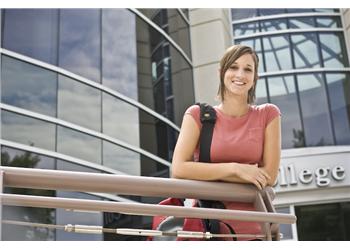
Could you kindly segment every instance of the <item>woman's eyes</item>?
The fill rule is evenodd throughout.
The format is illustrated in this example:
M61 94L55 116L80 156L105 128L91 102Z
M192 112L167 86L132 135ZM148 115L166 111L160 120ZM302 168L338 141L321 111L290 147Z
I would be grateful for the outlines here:
M230 69L235 70L239 69L238 68L237 66L231 66ZM248 72L252 72L252 69L250 68L245 68L244 70Z

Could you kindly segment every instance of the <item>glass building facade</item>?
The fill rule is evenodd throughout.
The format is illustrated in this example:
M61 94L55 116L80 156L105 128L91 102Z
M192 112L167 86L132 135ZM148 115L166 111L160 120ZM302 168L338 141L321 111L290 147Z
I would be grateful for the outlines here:
M1 9L1 165L8 166L103 173L169 177L170 164L183 113L187 107L194 103L194 96L188 14L188 10L176 9ZM3 218L32 222L55 224L78 224L135 227L150 227L151 218L104 213L89 214L64 210L4 207ZM2 240L108 240L125 239L128 237L105 235L71 234L56 230L41 230L29 227L3 225ZM141 202L142 198L111 195L103 195L8 188L5 192L76 198ZM159 199L148 198L147 202L156 203Z
M343 146L350 145L350 77L349 58L342 17L339 9L301 9L231 9L233 43L245 44L255 48L260 58L259 73L259 79L257 87L257 103L261 104L267 102L274 103L280 108L282 115L282 150L300 148L330 146ZM298 218L296 227L292 229L291 225L282 225L281 230L285 239L314 240L350 240L349 211L349 201L336 201L325 204L311 204L283 206L277 208L278 212L295 214Z

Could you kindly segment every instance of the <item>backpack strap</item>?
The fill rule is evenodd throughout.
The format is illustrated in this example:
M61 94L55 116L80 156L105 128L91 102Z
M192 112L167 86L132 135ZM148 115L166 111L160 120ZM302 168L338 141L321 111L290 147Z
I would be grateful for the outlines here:
M215 109L211 106L205 103L198 103L196 104L200 106L200 118L202 125L202 127L200 135L200 147L199 158L199 162L211 162L210 156L210 152L212 140L213 132L216 120L216 113Z

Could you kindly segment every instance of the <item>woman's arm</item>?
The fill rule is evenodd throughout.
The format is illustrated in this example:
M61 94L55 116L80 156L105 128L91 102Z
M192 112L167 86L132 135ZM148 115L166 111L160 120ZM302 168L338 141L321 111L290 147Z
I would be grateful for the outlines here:
M260 167L265 170L269 175L271 177L268 181L267 185L272 186L274 185L277 178L279 169L281 152L281 118L282 117L278 116L272 120L267 126L265 132L264 144L263 161L263 166Z
M200 130L197 125L194 119L191 115L185 114L176 146L174 152L172 164L172 177L175 178L212 181L217 180L222 180L231 182L248 183L253 183L260 189L266 186L269 178L268 174L262 168L258 168L257 164L252 165L248 164L233 163L211 163L193 162L193 154L198 143L200 134Z

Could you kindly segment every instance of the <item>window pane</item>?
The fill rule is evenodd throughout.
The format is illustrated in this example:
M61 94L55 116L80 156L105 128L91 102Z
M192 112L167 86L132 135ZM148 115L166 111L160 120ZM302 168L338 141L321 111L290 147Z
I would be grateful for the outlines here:
M234 8L232 9L231 10L232 18L233 22L234 20L238 20L242 19L251 18L257 16L258 9L250 8Z
M266 80L265 78L261 78L257 81L256 90L256 103L259 104L263 104L268 102L267 95L266 84Z
M135 16L129 10L121 9L102 9L102 53L103 57L102 70L102 84L135 100L138 98L137 83L137 69L136 46L136 29Z
M320 67L320 62L318 50L317 45L317 41L316 34L310 33L306 34L298 35L291 35L293 55L294 55L295 65L296 68L311 68Z
M74 9L61 9L60 14L60 33L59 56L59 66L80 75L97 82L101 82L100 75L100 66L101 57L100 52L101 48L100 31L100 11L91 9L90 10Z
M341 145L350 145L350 93L349 89L350 85L350 78L349 74L341 74L343 73L334 74L328 73L330 74L326 74L326 78L328 89L329 96L334 128L336 139L336 144Z
M58 118L71 122L96 131L101 131L101 91L87 85L81 83L70 78L59 75L58 94Z
M321 74L307 74L303 75L298 75L297 77L300 96L301 106L303 118L304 127L305 131L305 138L307 146L319 146L332 145L334 144L333 137L331 132L330 113L329 115L327 100L324 83Z
M108 94L103 93L103 98L103 133L112 137L119 139L128 143L135 146L140 146L139 131L139 112L137 108Z
M257 9L259 10L259 14L260 16L271 15L281 14L285 13L285 9L271 8L260 8L262 9Z
M266 71L277 71L291 69L292 67L290 49L288 36L270 36L272 37L267 37L263 38L264 52L266 64Z
M55 125L50 123L39 120L25 116L2 110L1 113L1 130L2 134L1 137L3 139L37 147L50 150L55 151Z
M287 8L286 11L287 9L287 13L309 13L314 11L313 9L295 8Z
M57 51L58 29L58 11L54 9L5 9L3 19L3 47L21 54L52 64L57 65Z
M287 29L287 24L285 19L275 19L273 20L261 21L261 31L266 32L268 31L283 30Z
M341 34L320 34L321 51L325 67L336 68L342 67L341 68L349 66L343 37Z
M28 168L53 169L55 168L54 159L46 156L40 155L25 151L6 147L2 147L1 152L1 165L6 166L21 167ZM3 206L3 220L12 220L28 222L40 223L55 224L55 209L9 206ZM2 226L2 240L11 241L55 240L55 230L51 229L30 227L25 226L9 225L4 223ZM55 192L51 190L27 189L22 188L6 187L4 191L6 193L26 195L55 196Z
M348 218L350 209L349 202L345 202L343 203L320 204L318 205L296 206L295 210L297 218L298 240L305 241L322 241L329 240L333 241L346 240L350 240L349 227L348 220L345 219Z
M101 164L101 140L97 138L91 136L74 130L59 126L58 125L57 134L57 152L72 156L81 159L95 163Z
M139 153L137 153L114 144L104 141L103 144L103 165L128 174L137 176L141 175L140 162L140 157Z
M314 28L315 26L314 18L312 17L301 17L299 18L289 18L289 28L296 29L301 29Z
M316 19L317 27L328 28L341 28L341 22L339 18L337 17L319 17Z
M2 56L2 71L1 78L2 84L1 86L2 102L11 105L26 109L43 114L55 117L56 115L56 106L57 74L39 67L5 56Z
M287 76L283 77L268 77L268 85L270 97L270 101L275 104L280 108L282 115L282 122L281 126L282 130L282 148L288 148L301 147L305 146L305 140L301 124L300 112L299 112L297 96L295 87L294 76Z
M100 173L103 171L95 169L94 169L81 165L66 161L57 159L56 162L56 166L57 170L70 171L85 172L96 173Z
M234 36L238 36L252 34L259 32L259 23L257 22L252 22L248 23L238 24L233 25L234 35Z

